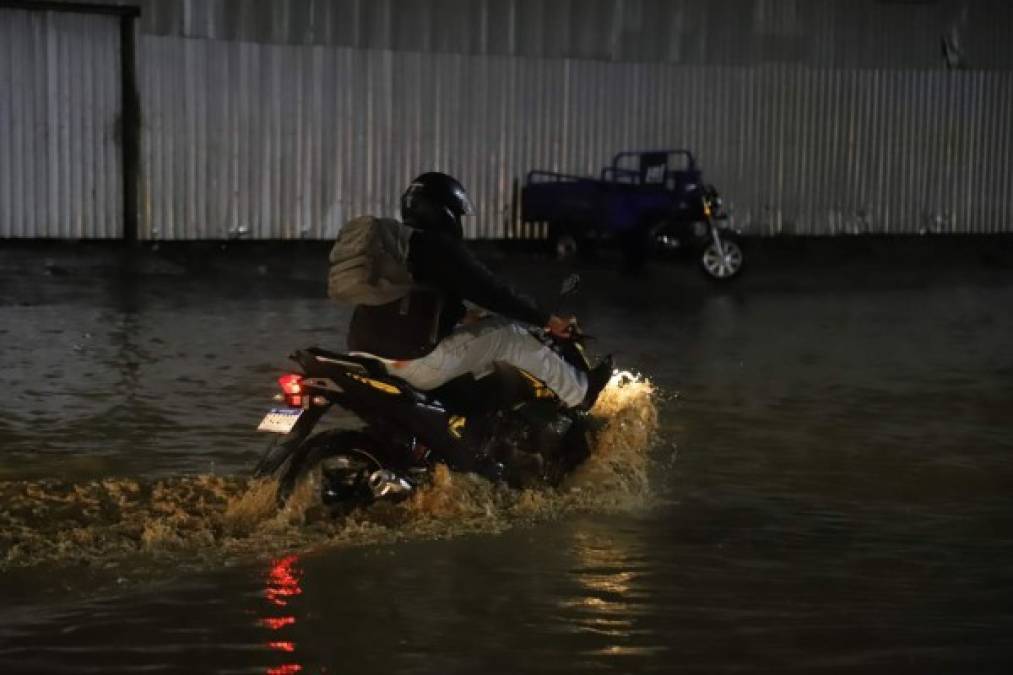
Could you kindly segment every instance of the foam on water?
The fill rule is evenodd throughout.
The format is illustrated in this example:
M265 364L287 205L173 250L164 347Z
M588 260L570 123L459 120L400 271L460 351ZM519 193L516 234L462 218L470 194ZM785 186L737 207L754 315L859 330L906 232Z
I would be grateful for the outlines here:
M274 500L275 482L234 476L199 475L155 480L121 479L81 482L52 480L0 482L0 569L51 563L101 564L138 555L159 559L212 560L234 555L247 556L341 544L366 544L410 538L447 537L470 532L496 532L521 523L550 519L572 512L621 510L642 507L650 497L648 477L649 451L658 423L654 387L648 380L625 373L615 373L592 412L606 423L594 436L591 457L558 488L518 491L495 485L473 475L456 474L438 466L432 484L401 505L380 504L339 519L332 518L317 504L317 479L312 476L298 486L286 505L279 509Z

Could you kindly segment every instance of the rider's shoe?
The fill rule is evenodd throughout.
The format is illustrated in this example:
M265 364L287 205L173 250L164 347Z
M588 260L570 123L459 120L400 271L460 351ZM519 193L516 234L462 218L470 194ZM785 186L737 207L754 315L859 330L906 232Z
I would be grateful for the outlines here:
M587 393L580 407L585 410L589 410L593 407L599 396L611 377L613 370L613 360L611 355L608 355L594 368L587 373L588 383Z

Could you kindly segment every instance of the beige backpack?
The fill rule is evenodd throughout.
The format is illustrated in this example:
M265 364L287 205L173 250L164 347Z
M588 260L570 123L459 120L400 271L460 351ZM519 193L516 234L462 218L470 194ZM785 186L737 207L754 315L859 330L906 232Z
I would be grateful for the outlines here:
M395 301L407 295L415 287L407 262L412 228L392 219L363 216L351 220L343 226L329 256L328 296L337 302L368 305L380 305Z

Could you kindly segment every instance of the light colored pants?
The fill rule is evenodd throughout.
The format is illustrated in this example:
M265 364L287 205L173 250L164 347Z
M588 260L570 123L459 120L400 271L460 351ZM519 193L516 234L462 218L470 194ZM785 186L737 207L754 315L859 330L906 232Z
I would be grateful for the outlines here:
M459 376L470 373L477 377L488 374L497 362L505 363L528 372L551 388L567 406L576 406L584 400L588 386L587 377L534 337L523 327L498 317L483 319L468 325L458 327L427 355L419 359L384 363L389 373L422 390L434 389Z

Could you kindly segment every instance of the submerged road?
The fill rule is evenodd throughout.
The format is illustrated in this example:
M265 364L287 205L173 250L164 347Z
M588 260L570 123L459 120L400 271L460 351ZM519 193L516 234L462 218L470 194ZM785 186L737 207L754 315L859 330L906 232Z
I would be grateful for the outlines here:
M1013 261L1008 240L944 241L757 244L746 276L729 287L708 284L692 266L654 265L645 276L623 276L606 260L578 265L585 288L569 307L620 366L649 377L657 391L630 410L658 409L658 435L624 449L649 460L648 489L637 499L539 497L522 503L460 480L447 495L470 500L459 512L443 498L338 526L303 515L245 522L245 475L265 445L254 431L292 348L311 345L342 347L348 314L322 296L326 248L315 246L162 247L128 257L102 246L8 245L0 250L0 588L0 671L6 672L465 673L609 672L1004 673L1013 661ZM489 248L491 264L546 301L571 268Z

